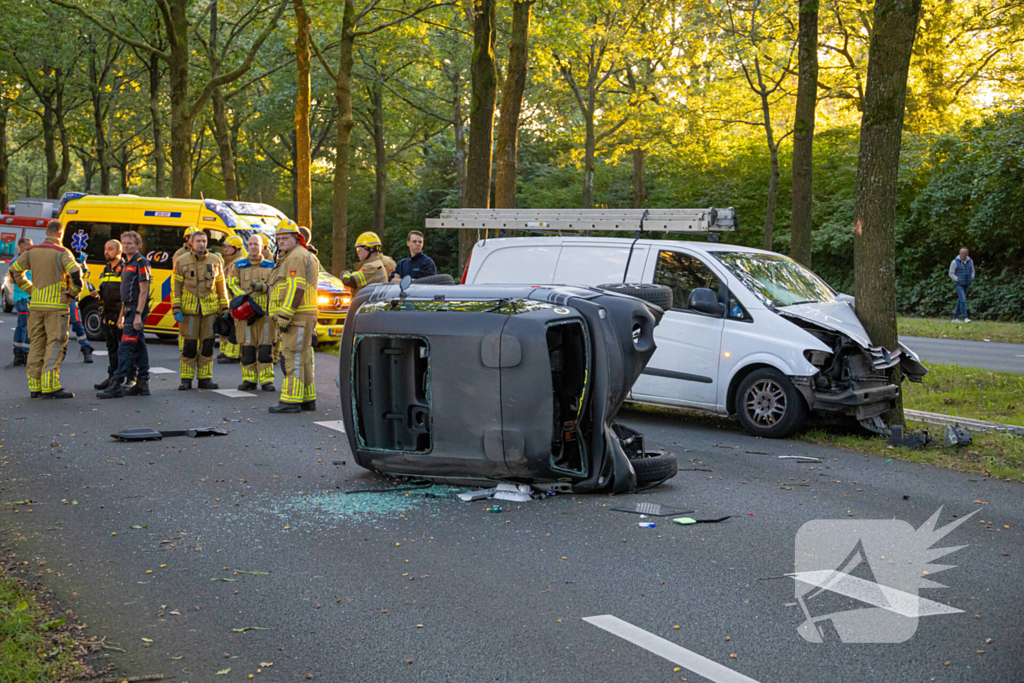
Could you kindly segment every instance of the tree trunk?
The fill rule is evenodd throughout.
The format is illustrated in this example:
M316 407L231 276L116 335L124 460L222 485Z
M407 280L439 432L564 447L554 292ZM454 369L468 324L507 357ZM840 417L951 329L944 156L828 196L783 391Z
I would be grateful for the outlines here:
M387 168L388 162L384 131L383 90L382 85L379 79L375 79L369 92L372 109L372 126L375 152L374 159L375 181L374 210L373 230L378 236L382 236L385 228L387 185Z
M493 121L496 98L497 74L494 56L496 38L496 0L475 0L473 29L474 45L471 62L472 90L470 109L470 135L468 148L466 201L469 208L490 208ZM460 268L466 264L475 241L473 235L460 229L459 250Z
M775 213L777 202L778 187L780 174L778 156L778 146L774 139L774 132L771 121L769 100L767 92L762 90L760 94L762 106L762 112L767 144L770 154L770 165L771 169L763 239L763 249L771 251L773 246L773 234Z
M467 181L466 170L466 161L467 153L464 122L462 110L461 79L457 71L451 81L453 89L453 108L456 182L457 204L459 208L466 208L466 185Z
M93 109L94 142L95 158L100 174L100 193L106 195L110 194L110 166L107 155L103 115L102 78L98 70L97 59L96 45L90 39L89 44L90 49L88 67L89 87Z
M512 30L506 79L502 92L497 139L495 149L495 208L514 208L516 201L517 175L517 136L523 96L527 79L528 41L530 14L533 0L513 0Z
M178 0L169 3L171 21L175 32L176 44L170 46L169 73L171 116L171 133L172 195L176 198L191 198L192 188L192 135L193 121L189 101L189 33L191 29L186 12L187 4Z
M860 148L855 197L854 262L856 312L872 342L892 350L898 347L896 312L895 229L898 170L909 66L921 9L921 0L876 0L869 50L869 63L865 91L865 105L860 134ZM903 424L902 398L898 397L894 410L889 413L889 424ZM899 385L900 375L898 365L889 376Z
M336 74L335 95L338 110L336 144L336 156L333 183L333 198L331 270L333 274L339 275L346 269L347 253L347 210L350 143L351 132L354 122L352 111L351 92L352 73L354 61L353 56L355 15L354 0L345 0L341 38L339 49L339 66Z
M294 130L291 135L291 141L290 154L292 163L289 172L291 187L292 209L291 216L295 217L299 216L300 208L300 194L298 169L298 148L295 142L297 136ZM310 226L306 224L300 224L303 225Z
M594 208L594 191L596 156L596 136L594 118L594 109L591 103L590 109L584 112L585 119L585 144L583 193L582 200L583 208L587 209Z
M292 0L297 24L297 36L295 41L298 83L294 120L296 134L297 205L296 221L300 225L312 227L311 202L311 164L310 117L311 96L310 89L310 70L311 20L302 0Z
M211 97L214 115L214 135L218 150L224 187L225 199L231 201L239 200L235 171L235 163L231 139L231 129L227 114L227 103L222 90L220 87L214 89Z
M121 194L129 194L131 185L129 171L130 160L128 152L126 151L119 161L119 168L121 183Z
M632 150L632 155L633 177L632 181L633 189L633 208L642 208L647 199L647 195L645 175L645 150L639 147Z
M149 106L152 122L155 195L161 197L165 195L166 190L164 177L166 161L164 147L162 113L160 101L160 58L156 55L151 55L149 59Z
M82 167L83 183L83 191L87 193L92 191L93 185L93 177L95 176L96 164L94 157L86 153L79 153L79 160Z
M9 160L7 151L8 147L7 140L7 128L9 104L5 101L0 103L0 212L6 213L9 201L8 178L8 166Z
M798 86L795 110L792 173L791 258L811 269L812 259L812 196L813 150L818 72L818 0L800 0L798 39Z

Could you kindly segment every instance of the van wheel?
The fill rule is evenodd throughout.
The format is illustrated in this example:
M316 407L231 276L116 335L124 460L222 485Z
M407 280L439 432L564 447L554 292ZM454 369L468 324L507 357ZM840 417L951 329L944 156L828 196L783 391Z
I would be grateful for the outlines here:
M102 327L102 321L100 313L100 306L96 303L85 308L82 312L83 323L86 333L87 338L91 341L103 341L104 337Z
M752 435L768 438L781 438L791 435L801 427L807 415L807 407L804 400L788 377L774 368L761 368L749 374L738 386L735 397L735 404L739 421L746 431Z
M673 305L673 290L667 286L648 283L613 283L598 285L599 289L635 297L660 307L664 311L670 310Z
M2 293L2 306L3 312L8 313L12 312L14 308L13 301L9 298L5 288Z
M155 332L157 339L167 341L173 340L177 340L179 335L177 333L161 332Z
M417 284L451 285L455 285L455 279L450 275L445 273L422 277L413 282Z
M675 476L678 470L677 457L673 454L665 454L658 452L646 452L643 457L628 460L635 471L638 486L660 482Z

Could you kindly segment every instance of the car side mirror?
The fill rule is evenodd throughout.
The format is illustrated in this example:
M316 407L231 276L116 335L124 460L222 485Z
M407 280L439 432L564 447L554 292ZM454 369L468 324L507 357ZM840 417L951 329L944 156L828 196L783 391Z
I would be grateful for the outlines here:
M724 317L724 307L720 302L717 294L710 289L706 288L697 288L691 291L688 301L688 308L699 313L716 317Z

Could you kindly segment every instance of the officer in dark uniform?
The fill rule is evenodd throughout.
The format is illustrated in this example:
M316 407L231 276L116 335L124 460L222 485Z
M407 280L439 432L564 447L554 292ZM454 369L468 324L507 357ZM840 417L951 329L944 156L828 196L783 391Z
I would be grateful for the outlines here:
M118 347L122 331L116 326L121 313L121 276L124 265L121 242L117 240L109 240L104 246L104 255L107 262L100 276L99 293L101 304L101 328L105 341L108 357L108 377L102 382L93 386L98 390L104 390L109 386L118 366ZM134 384L134 373L129 378Z
M142 238L137 232L129 231L121 234L126 258L121 275L121 312L116 325L123 331L118 348L118 366L108 387L97 394L98 399L119 398L123 396L149 396L149 357L144 335L144 325L149 313L149 292L152 281L151 268L147 259L141 254ZM138 375L135 385L127 389L123 388L125 380L133 370Z

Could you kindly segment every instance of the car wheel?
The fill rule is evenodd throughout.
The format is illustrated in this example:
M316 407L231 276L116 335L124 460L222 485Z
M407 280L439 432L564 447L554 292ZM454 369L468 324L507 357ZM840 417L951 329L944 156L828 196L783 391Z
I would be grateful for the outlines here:
M738 419L746 431L752 435L769 438L783 438L797 431L803 423L807 414L807 408L803 398L788 377L774 368L761 368L749 374L738 386L735 398L735 403Z
M5 313L9 313L13 311L14 307L13 301L10 300L7 294L6 289L2 293L2 308Z
M673 454L665 454L657 452L646 452L643 457L629 460L635 472L638 486L660 482L675 476L678 470L677 457Z
M99 305L94 304L89 306L82 310L83 324L85 328L87 338L91 341L103 341L104 337L102 329L102 322Z
M156 332L155 334L158 340L178 340L178 333L160 332Z
M662 285L647 283L611 283L598 285L599 289L636 297L660 307L664 311L670 310L673 305L673 293L671 288Z
M451 275L445 273L441 274L437 274L417 279L413 282L417 284L454 285L455 281Z

